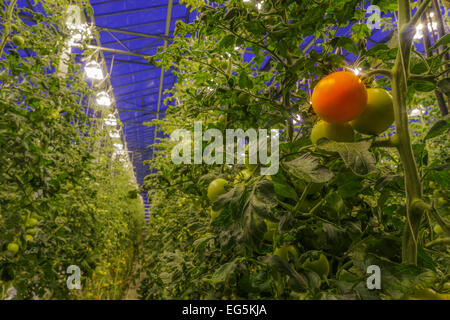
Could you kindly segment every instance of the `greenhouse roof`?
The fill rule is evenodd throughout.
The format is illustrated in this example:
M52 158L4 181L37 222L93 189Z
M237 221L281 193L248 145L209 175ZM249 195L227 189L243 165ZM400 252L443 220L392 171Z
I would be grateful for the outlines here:
M130 152L138 184L141 185L145 176L149 174L149 167L142 162L152 158L152 145L156 137L155 128L143 124L157 118L162 118L167 107L163 102L165 96L163 92L173 86L175 79L170 71L164 72L159 68L149 65L145 56L154 55L159 47L169 44L177 21L192 22L195 18L194 13L190 13L185 6L180 4L178 0L154 0L150 1L128 0L90 0L94 11L94 18L100 37L101 46L119 50L115 52L103 51L108 70L110 70L111 83L120 119L122 123L128 149ZM163 135L159 131L158 136Z

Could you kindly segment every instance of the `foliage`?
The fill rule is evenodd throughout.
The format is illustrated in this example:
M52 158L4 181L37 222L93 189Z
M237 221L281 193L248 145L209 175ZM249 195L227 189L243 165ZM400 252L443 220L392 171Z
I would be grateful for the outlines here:
M253 2L232 1L216 1L224 6L198 5L199 19L188 25L177 22L176 38L168 49L152 58L150 62L172 70L178 79L166 101L170 105L165 119L151 122L168 135L180 127L192 131L194 121L202 121L203 129L250 128L280 129L280 170L275 176L260 176L258 167L244 183L236 183L212 204L207 198L206 191L210 182L219 177L233 182L244 166L172 164L170 155L175 143L168 138L161 139L155 146L155 158L148 163L154 171L145 180L144 186L152 200L150 224L141 259L142 271L145 275L139 291L144 299L404 299L421 287L443 291L444 283L449 281L449 245L430 245L438 237L432 229L435 224L448 224L448 203L450 192L448 175L449 119L440 116L434 95L435 84L425 90L425 84L412 77L408 92L408 106L426 106L427 112L411 119L412 145L424 191L423 199L435 206L421 220L418 236L417 264L406 264L402 256L402 233L407 224L405 204L406 200L403 163L388 137L397 131L394 126L380 137L356 135L356 143L323 141L314 146L308 137L317 119L309 103L311 90L322 77L341 68L388 69L394 66L398 47L396 42L376 45L369 49L367 41L370 31L364 22L365 12L356 0L330 1L265 1L259 11ZM327 278L303 267L302 262L322 253L328 260L331 267ZM377 264L382 269L382 290L367 290L367 266ZM415 55L411 67L426 62L431 67L423 77L428 77L442 67L442 55L420 56ZM387 79L368 72L365 81L367 87L389 87ZM299 255L289 261L273 254L279 248L286 245L295 247ZM374 1L386 11L396 10L395 1ZM394 34L398 31L391 19L383 19L383 27ZM343 54L347 51L357 55L357 60L349 66ZM338 35L338 28L349 26L351 31L345 38ZM220 214L212 220L209 215L211 208ZM278 227L266 236L270 222ZM242 94L249 100L243 103Z
M120 298L124 286L119 284L129 270L143 218L143 203L138 199L129 199L128 192L136 189L132 171L124 166L120 159L112 157L113 147L108 131L101 120L101 110L95 110L89 98L93 93L86 82L75 54L69 56L67 75L61 76L58 70L64 45L71 36L64 26L67 1L38 2L49 15L36 13L29 10L15 7L13 0L10 4L11 15L7 18L7 10L2 10L2 19L10 27L2 29L2 47L0 53L0 155L0 253L0 298L5 298L7 290L12 286L17 289L17 299L111 298ZM69 265L77 265L81 269L83 290L69 290L66 285L67 275L66 270ZM17 243L20 249L15 255L6 249L9 243ZM106 283L111 284L112 290L101 293L94 292ZM32 15L35 20L31 23L22 17ZM23 37L23 43L17 43L17 36Z

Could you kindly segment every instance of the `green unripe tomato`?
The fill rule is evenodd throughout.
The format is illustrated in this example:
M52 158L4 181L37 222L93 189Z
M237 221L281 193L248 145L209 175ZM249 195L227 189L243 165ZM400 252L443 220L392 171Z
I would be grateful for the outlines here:
M389 136L389 140L393 146L399 146L400 144L400 140L397 134L396 134Z
M358 117L350 122L351 126L358 132L369 135L378 135L388 129L394 123L394 114L393 101L391 95L386 90L379 88L371 88L367 90L367 104L362 114Z
M352 127L347 123L329 123L323 120L321 120L315 124L311 132L310 138L314 145L320 138L326 138L333 141L342 142L354 142L354 132Z
M26 242L33 242L34 240L33 236L28 234L26 234L25 237Z
M436 234L439 235L443 233L443 231L442 227L438 224L436 224L433 229Z
M26 233L31 235L35 235L37 232L36 228L29 228L31 229L27 229L26 232Z
M437 202L439 207L443 207L446 206L447 202L447 200L443 197L439 197L437 200Z
M220 178L214 180L209 184L207 192L207 195L210 201L212 202L216 201L218 197L226 192L225 186L228 184L227 180Z
M238 95L237 99L237 103L240 105L248 105L250 102L250 95L246 93L242 92Z
M37 225L38 223L37 219L33 218L29 218L31 219L28 219L25 226L28 227L33 227Z
M13 36L12 40L15 45L19 47L22 47L25 43L25 41L23 37L19 35L14 35L16 36Z
M19 250L19 245L17 243L13 242L12 242L7 245L7 250L11 253L16 254Z

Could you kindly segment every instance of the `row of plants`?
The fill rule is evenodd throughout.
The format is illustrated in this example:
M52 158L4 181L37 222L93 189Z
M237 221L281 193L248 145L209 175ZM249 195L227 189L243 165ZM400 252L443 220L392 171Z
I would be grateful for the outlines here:
M137 193L133 172L126 159L117 155L109 134L111 128L105 125L103 119L111 110L97 108L90 98L95 90L84 78L80 57L96 55L87 49L81 54L71 54L66 57L62 53L73 34L66 26L69 1L35 1L35 11L28 8L19 8L16 0L2 2L1 14L2 26L0 53L0 216L0 299L117 299L122 297L135 253L135 249L143 222L143 204ZM69 290L67 268L71 265L79 266L81 273L81 290ZM61 72L65 64L67 72ZM78 3L81 7L87 3Z
M140 297L144 299L449 299L450 290L449 221L449 118L435 100L437 93L448 97L447 36L441 38L423 54L412 48L415 25L431 2L390 1L371 1L389 15L381 20L381 28L391 33L391 41L370 46L364 3L352 0L326 1L268 0L259 5L251 1L215 1L216 7L200 1L184 1L198 11L198 19L189 25L177 21L174 42L148 62L172 70L178 79L166 101L169 105L165 119L150 123L168 135L154 144L155 156L149 163L153 173L146 177L143 188L148 191L152 202L148 232L140 257ZM175 164L170 157L177 143L168 137L177 129L193 130L195 121L201 121L204 129L219 129L225 137L225 129L267 128L279 130L279 172L274 175L260 175L261 165L246 164ZM381 290L369 290L366 284L369 265L378 265L381 271ZM352 94L342 99L342 86L350 86ZM347 52L357 56L356 60L346 60ZM332 77L333 86L320 81ZM214 142L203 141L202 150ZM337 32L342 28L348 31L344 36ZM338 71L347 71L342 79ZM364 95L371 97L367 105ZM410 14L415 6L418 13Z

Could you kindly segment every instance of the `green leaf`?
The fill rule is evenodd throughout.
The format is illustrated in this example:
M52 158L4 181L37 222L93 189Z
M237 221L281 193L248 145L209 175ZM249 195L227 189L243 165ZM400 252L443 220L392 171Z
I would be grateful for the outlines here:
M446 34L437 41L436 44L429 48L428 51L431 51L439 47L440 46L444 46L449 44L450 42L450 34Z
M440 80L437 85L438 85L439 89L448 97L450 97L450 78L447 78Z
M234 46L235 38L233 35L227 35L219 42L218 47L221 48L226 48L224 49Z
M272 256L267 256L260 258L263 262L269 265L277 271L284 275L288 276L294 288L298 290L305 289L308 287L309 283L308 278L304 275L298 273L292 265L288 263L277 255L270 255Z
M224 264L217 269L212 276L210 280L213 284L223 283L223 282L232 280L232 279L236 272L236 270L238 266L238 260L241 258L238 258L230 262Z
M429 92L435 89L436 88L436 84L432 81L422 80L414 80L412 83L415 90L422 92Z
M424 139L426 142L426 140L434 138L441 135L450 129L450 121L448 120L438 120L429 130L426 135Z
M356 45L350 38L342 36L338 37L337 37L331 40L330 45L334 47L339 47L343 48L351 53L356 54L357 54L358 50L357 46Z
M336 142L332 141L328 141L317 146L321 149L331 152L337 152L341 157L345 163L355 174L360 175L365 175L376 170L376 161L373 153L368 150L372 142L366 141L351 143Z
M307 182L324 183L329 181L333 177L333 173L326 168L320 164L320 160L308 153L307 153L291 161L284 163L290 173L296 177Z
M250 89L253 88L253 84L251 80L248 76L246 72L244 71L243 70L240 74L239 79L239 87L243 89L248 88Z
M298 196L294 188L293 188L289 185L285 183L281 183L276 181L272 181L274 188L276 194L282 197L291 199L295 201L299 200L298 199Z

